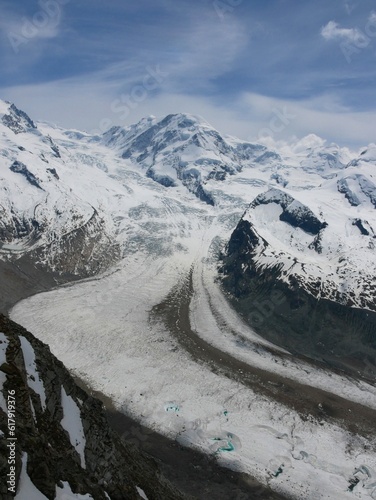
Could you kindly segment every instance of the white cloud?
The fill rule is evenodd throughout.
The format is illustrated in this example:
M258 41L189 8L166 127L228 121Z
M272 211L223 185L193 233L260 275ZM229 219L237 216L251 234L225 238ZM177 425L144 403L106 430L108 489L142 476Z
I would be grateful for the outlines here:
M230 19L224 24L220 23L216 20L208 22L202 22L194 27L183 42L182 52L179 55L179 62L173 64L170 71L172 75L176 75L179 79L208 81L208 79L218 76L230 70L232 64L242 49L246 47L249 38L249 34L241 22L234 19Z
M31 85L0 89L0 97L13 102L36 120L48 121L67 128L75 128L90 131L117 125L126 126L136 122L145 116L151 115L162 116L171 113L184 112L200 115L224 132L239 136L247 127L247 123L242 124L242 119L230 107L214 105L207 99L203 97L190 96L183 93L166 91L162 90L158 95L151 94L146 96L142 101L133 104L128 113L117 112L113 104L121 94L119 88L89 78L81 79L73 79L38 85Z
M195 114L203 114L209 101L203 97L187 97L193 92L211 93L211 80L231 71L232 65L246 45L250 34L241 21L231 18L222 24L216 17L203 15L192 27L183 30L172 51L161 52L159 60L155 58L155 52L136 54L131 58L102 68L95 72L77 77L41 84L3 88L1 97L14 101L38 118L59 123L64 126L82 128L89 130L106 128L115 124L127 125L149 114L159 115L193 109ZM141 86L150 69L163 75L154 90L146 93L143 99ZM127 110L123 100L133 92L135 97ZM118 110L123 109L122 113L114 111L114 107Z
M368 22L372 24L376 24L376 12L374 11L372 11L369 16L368 21Z
M332 40L345 40L356 44L365 37L364 36L361 31L356 28L340 28L338 23L329 20L328 24L321 29L321 34L324 39L329 41Z
M0 31L2 31L9 50L9 56L24 54L28 57L37 58L43 54L42 45L44 40L50 40L58 37L61 33L63 13L63 5L68 0L55 0L51 2L39 2L36 7L35 11L29 15L24 15L7 9L3 9L0 20Z
M345 9L348 15L351 15L354 10L358 7L359 2L347 1L345 3Z

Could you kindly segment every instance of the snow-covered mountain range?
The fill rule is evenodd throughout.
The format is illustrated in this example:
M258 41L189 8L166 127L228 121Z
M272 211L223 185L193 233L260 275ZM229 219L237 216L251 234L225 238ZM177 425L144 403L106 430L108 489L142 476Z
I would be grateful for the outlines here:
M53 274L58 282L95 275L138 249L147 247L150 252L185 253L196 244L192 230L191 209L225 221L216 235L224 242L242 214L241 226L247 225L251 243L241 251L249 256L245 259L236 252L237 269L226 260L223 268L228 289L237 299L246 292L239 292L245 278L251 280L248 270L258 270L260 275L274 268L273 279L316 300L324 300L347 307L375 312L376 170L376 145L370 145L359 153L353 153L312 135L281 151L271 150L262 145L244 142L232 137L224 137L201 118L183 114L169 115L161 119L150 117L126 128L113 127L101 136L35 123L12 103L0 102L1 153L0 254L2 259L18 263L22 267L26 262ZM367 328L356 340L373 349L375 340L364 339L375 327L374 317L367 317ZM174 211L175 203L181 203L175 218L164 218L165 211ZM235 230L228 255L234 252Z
M17 259L28 254L36 264L59 274L82 277L98 273L123 256L132 240L137 242L142 233L135 226L134 205L147 203L156 195L174 198L191 193L201 201L193 206L214 215L250 206L243 217L266 243L259 247L255 265L262 267L278 266L285 282L293 275L309 293L337 302L376 311L374 251L376 232L376 145L370 145L358 155L311 135L287 150L273 151L260 144L247 143L231 137L224 138L201 118L183 114L169 115L162 119L151 117L127 128L113 127L100 137L35 123L12 103L0 102L1 159L0 239L2 259ZM126 180L131 176L143 179L139 197Z
M374 487L375 451L364 446L363 436L373 424L374 388L367 381L376 379L375 237L376 233L376 144L354 152L311 135L289 145L273 148L223 136L200 117L183 114L146 118L128 128L113 127L101 136L35 122L11 103L0 102L0 269L4 278L0 284L1 308L8 311L22 298L63 283L84 279L73 286L59 288L20 302L9 313L48 345L73 373L112 399L118 408L169 436L219 456L223 451L237 454L227 460L235 470L250 472L262 483L292 498L311 498L319 486L323 498L350 498L354 489L360 499L376 493ZM323 440L312 439L319 428ZM356 376L351 381L337 370ZM251 413L249 401L257 401Z

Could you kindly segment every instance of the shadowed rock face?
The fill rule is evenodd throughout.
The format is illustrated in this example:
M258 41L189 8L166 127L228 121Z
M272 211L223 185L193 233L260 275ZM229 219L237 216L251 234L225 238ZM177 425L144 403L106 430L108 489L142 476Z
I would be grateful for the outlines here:
M288 223L292 226L303 230L308 233L316 235L323 229L327 227L327 223L319 220L309 208L296 200L293 197L286 193L277 189L270 189L270 190L257 196L251 204L251 208L254 208L260 205L265 205L271 203L275 203L281 206L282 212L279 218L280 220Z
M113 263L119 259L119 246L113 242L107 232L103 221L95 210L92 217L80 227L65 234L61 237L27 250L29 246L41 239L45 231L44 226L34 219L20 218L15 214L11 217L0 219L0 248L8 242L16 242L23 239L24 243L22 255L9 249L6 261L0 260L0 275L2 279L0 285L0 298L4 295L3 300L0 300L0 312L7 312L8 304L32 294L45 289L43 284L47 284L48 288L61 284L92 276L105 270ZM27 293L22 290L22 286L27 288ZM12 278L8 281L7 276ZM0 217L2 213L0 208Z
M10 167L10 170L13 172L18 173L24 176L29 183L39 189L43 189L40 185L37 178L34 175L27 167L26 165L19 161L14 161Z
M9 128L16 134L18 134L29 130L38 129L34 123L26 113L19 109L12 103L9 108L8 113L3 116L2 119L3 124Z
M39 292L43 292L55 287L59 282L57 279L58 277L44 271L35 267L34 263L26 257L23 257L14 263L0 260L0 313L4 314L8 314L12 306L19 301L32 295ZM63 282L63 276L60 282Z
M353 221L353 225L355 225L360 231L362 235L369 236L370 234L370 233L366 228L362 220L360 219L356 219Z
M361 174L355 174L347 176L341 179L337 182L337 188L339 192L345 195L345 197L352 206L359 206L361 202L358 197L349 186L349 182L353 181L358 187L361 193L367 197L372 204L375 209L376 207L376 187L374 183L369 179Z
M232 234L225 252L221 257L220 273L224 289L228 293L233 306L254 329L265 338L287 349L294 354L300 354L344 370L354 375L360 374L369 379L376 380L376 314L372 311L355 308L320 297L321 281L307 285L302 277L291 275L288 281L282 279L281 270L278 266L261 267L257 262L257 257L269 244L257 232L254 226L248 221L242 219Z
M7 395L9 391L15 391L16 420L16 483L18 484L24 461L27 453L27 473L35 487L49 499L55 498L56 488L62 487L62 482L68 482L73 493L91 494L93 498L100 500L108 498L106 494L112 499L138 499L137 484L145 491L150 499L161 498L174 500L184 498L159 473L156 465L138 450L123 445L117 435L110 427L102 403L79 388L64 366L51 353L48 346L39 341L19 325L0 315L0 331L3 335L1 347L6 347L6 361L0 366L3 395ZM62 422L64 415L67 411L62 396L63 389L79 410L79 418L84 434L84 463L77 448L72 445L69 433ZM0 438L0 465L1 477L5 478L8 471L6 441L8 434L6 414L0 409L0 428L3 434ZM1 499L14 498L7 490L6 481L0 483L0 495ZM35 357L36 376L30 373L30 351ZM41 380L40 389L35 388L37 378Z

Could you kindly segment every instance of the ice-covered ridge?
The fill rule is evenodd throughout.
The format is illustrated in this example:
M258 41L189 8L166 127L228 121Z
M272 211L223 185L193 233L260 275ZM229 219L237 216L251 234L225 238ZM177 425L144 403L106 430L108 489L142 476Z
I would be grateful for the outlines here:
M348 167L355 166L361 166L363 162L364 163L375 163L376 161L376 144L372 143L370 145L361 152L359 156L353 159L348 163Z
M10 102L4 101L0 99L0 117L5 114L8 113L10 105L12 104L8 103Z
M2 102L2 105L0 109L1 120L3 124L11 130L15 134L36 130L38 128L35 124L25 112L19 109L13 104Z

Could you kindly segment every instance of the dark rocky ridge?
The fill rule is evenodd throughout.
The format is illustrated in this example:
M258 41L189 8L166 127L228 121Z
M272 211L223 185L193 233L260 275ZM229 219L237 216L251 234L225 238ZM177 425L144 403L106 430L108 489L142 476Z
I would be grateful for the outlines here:
M48 347L24 329L0 314L0 331L5 334L9 342L6 354L6 362L0 369L6 376L3 391L4 397L9 390L16 390L16 460L17 482L21 471L21 454L26 452L28 456L27 472L33 483L49 500L55 498L55 488L62 481L68 481L73 493L90 493L95 500L106 500L105 492L113 499L140 499L135 486L140 486L147 494L150 499L176 500L185 498L161 474L156 464L140 451L131 445L125 446L109 425L102 403L79 388L64 366L51 353ZM79 408L86 440L85 453L86 468L82 467L78 453L71 444L67 433L61 424L63 413L61 401L61 390L62 386ZM46 409L42 407L40 397L29 385L19 336L25 337L30 343L34 350L38 372L44 386L46 397ZM6 443L7 429L6 413L0 410L0 428L4 435L0 439L1 454L0 463L1 478L5 478L8 471ZM6 481L2 480L0 486L0 497L5 500L14 496L7 493Z
M50 136L47 136L46 141L49 144L54 156L57 158L61 158L61 156L59 148L54 142Z
M267 241L260 237L250 222L242 219L232 234L226 250L221 257L220 273L223 286L233 306L242 316L247 323L266 339L287 349L294 354L299 354L340 369L356 376L360 375L372 381L376 380L376 312L352 307L348 304L342 304L340 296L336 302L320 297L321 281L307 285L300 277L291 275L288 283L281 279L281 269L277 266L265 268L257 266L254 259L257 253L268 245Z
M370 234L370 232L366 229L365 224L369 224L365 221L360 220L362 219L356 219L353 221L353 225L355 225L360 231L362 235L369 236Z
M34 218L28 218L24 216L19 216L11 209L10 213L4 210L2 206L0 206L0 245L8 242L12 242L15 240L29 237L29 241L31 241L35 238L37 238L36 229L40 227L38 221Z
M4 115L2 118L2 123L10 129L16 134L17 134L31 130L36 130L37 128L34 122L30 118L24 111L20 110L12 103L9 108L9 113Z
M17 302L34 294L52 289L57 286L93 276L104 271L112 264L119 259L119 248L104 231L103 224L98 214L94 212L92 218L85 224L75 230L38 247L21 254L7 252L6 259L0 259L0 313L7 314L12 306ZM20 220L14 215L11 221L4 219L0 220L0 248L9 241L13 242L23 238L26 247L41 238L43 228L33 219L29 220L25 219Z
M79 227L59 237L55 237L49 242L40 245L33 249L26 249L41 238L44 230L44 226L35 219L19 219L15 214L11 220L4 217L0 222L0 248L8 242L16 242L22 239L24 252L19 256L18 252L7 251L6 261L0 259L0 275L6 273L15 279L15 283L7 281L0 285L0 296L4 294L4 301L0 301L0 312L7 312L7 302L15 304L14 299L18 300L25 297L21 287L16 284L23 282L26 287L30 289L30 280L48 283L49 288L61 284L92 276L104 271L120 258L120 251L118 246L106 232L104 222L94 208L91 218ZM18 291L10 301L6 298L7 291L17 287ZM37 286L37 292L44 289Z
M15 173L18 173L24 176L29 183L39 189L43 189L40 185L39 181L38 180L32 172L28 169L26 165L19 161L14 161L10 167L10 170Z
M353 206L359 206L361 202L356 194L351 190L349 185L348 180L356 181L359 186L360 190L364 195L368 197L374 208L376 208L376 188L375 184L362 174L354 174L341 179L337 183L337 187L339 192L345 195L345 197L349 202Z
M342 177L337 183L337 187L339 192L345 195L345 197L352 206L359 206L361 203L359 199L356 195L350 188L346 179Z
M32 260L38 268L62 277L65 276L64 282L87 277L93 276L107 269L113 263L119 259L119 247L106 232L105 223L95 209L90 219L81 226L59 238L55 238L51 242L41 246L34 250L28 253L28 258Z

